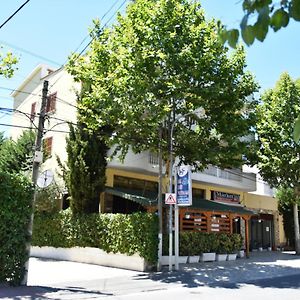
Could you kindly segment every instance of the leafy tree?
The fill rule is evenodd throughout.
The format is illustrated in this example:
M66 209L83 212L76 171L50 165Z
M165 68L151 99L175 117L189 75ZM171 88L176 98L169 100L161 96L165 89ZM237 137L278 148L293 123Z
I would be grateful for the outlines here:
M71 198L71 208L74 214L91 213L99 212L99 207L100 193L104 191L106 179L105 174L107 162L106 163L107 146L101 137L101 133L99 130L91 133L86 129L84 125L79 123L75 129L71 124L70 127L70 133L67 139L67 151L68 157L65 168L59 160L59 165L63 168L64 172L63 176Z
M276 197L279 199L278 208L278 209L280 213L283 217L283 223L284 227L285 235L287 239L288 245L295 246L295 232L294 228L293 209L293 203L297 201L297 198L293 189L289 188L279 188L276 193Z
M242 6L245 13L240 25L240 30L236 29L227 30L226 28L221 26L220 34L223 41L227 41L233 47L235 47L239 38L240 32L244 41L247 45L251 45L256 39L263 42L270 28L271 28L276 32L282 28L287 27L291 18L296 21L300 21L300 0L282 0L278 1L272 0L243 0ZM252 19L256 21L251 22Z
M88 92L84 93L79 107L83 122L92 130L106 126L113 129L113 134L107 138L109 145L117 145L116 150L123 158L130 147L136 153L146 150L157 151L159 142L159 132L162 128L162 144L164 159L167 160L169 151L170 129L177 116L189 114L189 118L183 118L177 121L174 127L174 153L182 162L193 165L197 169L201 169L210 164L226 167L235 166L241 164L241 154L246 152L247 141L241 138L247 135L255 119L251 110L255 104L251 97L257 87L251 74L245 72L245 53L240 47L229 56L228 51L219 40L217 23L205 21L204 13L199 4L186 0L136 0L128 6L125 16L118 15L118 22L110 29L100 30L100 24L96 21L92 36L93 40L90 49L83 58L75 54L69 59L68 70L75 78L89 86ZM205 108L205 118L200 118L190 113L199 108Z
M300 111L300 91L296 84L287 73L282 74L282 75L274 88L266 92L262 97L262 102L258 109L258 115L257 132L259 141L258 160L258 167L264 180L273 186L278 187L289 188L293 190L296 197L293 203L294 224L295 232L296 253L300 254L299 222L298 213L298 208L300 193L300 162L299 157L300 145L293 140L293 129L291 125L295 120Z
M1 148L5 140L4 133L2 132L0 132L0 150L1 152Z
M16 57L10 52L4 54L0 52L0 76L3 76L7 78L11 78L13 75L14 70L14 66L18 61Z
M31 169L32 163L32 159L34 151L35 135L34 131L24 131L20 137L15 141L11 139L5 139L2 144L0 148L0 170L4 172L11 173L17 173L23 171L27 171Z

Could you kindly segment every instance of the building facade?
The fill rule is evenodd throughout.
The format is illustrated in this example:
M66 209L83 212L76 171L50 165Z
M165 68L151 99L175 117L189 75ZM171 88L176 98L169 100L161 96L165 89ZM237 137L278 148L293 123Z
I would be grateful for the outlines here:
M241 233L245 239L245 247L251 250L276 248L285 242L281 217L278 212L277 201L268 185L262 181L256 169L247 168L222 170L214 166L210 166L202 172L192 173L193 191L193 206L180 208L180 230L197 230L213 232ZM49 81L49 90L47 100L44 139L44 154L47 158L42 166L41 171L50 170L54 173L54 181L64 190L63 182L58 175L59 171L56 157L58 156L63 163L67 158L66 149L66 139L69 130L68 121L76 125L76 102L77 96L80 91L80 83L75 83L72 78L63 68L54 71L45 65L39 65L13 93L15 111L12 120L12 125L17 127L12 130L11 135L15 140L25 128L36 129L41 105L41 96L44 80ZM107 181L107 191L100 196L100 211L111 213L130 213L136 211L155 211L157 207L158 173L158 160L155 154L147 152L135 154L129 151L123 163L115 158L109 162L106 173ZM166 187L167 180L165 177L164 182ZM61 207L67 207L62 202Z

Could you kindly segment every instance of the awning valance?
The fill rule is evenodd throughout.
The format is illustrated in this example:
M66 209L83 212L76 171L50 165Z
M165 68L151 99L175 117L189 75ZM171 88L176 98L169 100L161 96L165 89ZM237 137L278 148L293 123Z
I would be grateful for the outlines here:
M117 196L140 204L144 206L157 206L157 193L148 191L130 189L115 187L106 187L105 192L109 194ZM195 198L193 200L193 205L184 208L197 209L204 211L219 212L227 212L234 213L242 215L251 215L255 213L249 210L248 210L241 206L238 206L223 204L215 201L203 199ZM164 203L163 199L163 207L168 207ZM162 198L164 199L164 194Z

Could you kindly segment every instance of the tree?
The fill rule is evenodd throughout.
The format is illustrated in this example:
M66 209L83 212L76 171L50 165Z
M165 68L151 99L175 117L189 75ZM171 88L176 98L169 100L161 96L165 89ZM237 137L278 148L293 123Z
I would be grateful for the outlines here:
M278 209L283 218L283 222L285 235L287 239L287 242L289 246L295 246L295 232L294 228L293 207L293 202L294 204L297 200L297 196L295 194L294 190L290 188L279 188L276 193L276 197L277 197L279 201L278 204Z
M262 97L262 102L258 109L258 116L257 131L259 144L258 157L258 167L263 178L266 182L275 187L289 188L293 190L297 200L293 202L294 225L295 231L295 239L296 253L300 255L300 244L299 227L298 208L300 193L300 164L299 155L300 145L293 140L293 130L292 125L300 111L300 91L296 84L287 73L282 74L282 75L274 88L266 92Z
M241 165L241 154L246 152L247 140L242 138L249 134L251 127L254 123L252 108L256 105L251 96L258 88L251 74L245 72L245 55L241 46L229 56L228 51L219 40L217 24L213 21L207 23L200 5L187 0L136 0L128 6L125 16L118 15L118 22L110 29L101 30L99 22L95 22L90 50L82 58L75 54L69 59L68 70L76 79L89 86L88 92L83 93L79 109L84 123L92 130L106 126L113 129L113 134L107 137L110 146L117 144L115 153L119 152L123 158L130 147L136 153L146 150L157 152L159 141L159 130L163 131L161 141L164 159L168 159L170 135L170 129L176 117L189 114L189 117L178 121L174 127L174 153L184 163L193 165L197 169L203 169L209 164L225 167ZM205 118L200 118L190 113L199 108L205 108Z
M100 193L104 191L106 179L105 174L107 162L106 161L106 157L108 148L101 137L101 133L99 130L92 133L87 130L84 125L79 122L76 129L70 124L70 133L67 139L67 151L68 157L63 176L71 198L71 209L74 214L91 213L99 212L99 207ZM62 166L61 162L58 163Z
M18 61L16 57L10 52L4 54L0 52L0 76L3 76L7 78L11 78L13 75L14 70L14 66Z
M269 28L272 28L275 32L287 26L291 18L296 21L300 21L300 0L282 0L278 1L272 0L244 0L242 4L245 13L240 25L240 30L236 29L227 30L224 26L220 26L220 36L225 43L226 39L232 47L235 47L238 41L240 32L244 41L249 47L256 39L263 42L268 32ZM255 19L254 24L248 21Z
M11 173L18 173L22 171L27 171L31 170L32 164L32 158L34 153L35 133L32 131L24 131L20 137L15 141L11 139L4 139L4 140L0 148L0 170L4 172Z

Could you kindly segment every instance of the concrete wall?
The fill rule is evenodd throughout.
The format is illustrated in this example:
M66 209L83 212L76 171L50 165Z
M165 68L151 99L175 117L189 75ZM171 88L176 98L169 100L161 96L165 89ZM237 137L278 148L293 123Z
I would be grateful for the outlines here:
M70 248L39 247L31 247L30 256L32 257L36 257L52 259L71 261L76 262L87 263L105 266L122 268L132 270L141 271L145 271L147 267L146 261L137 254L130 256L122 254L117 254L107 253L100 249L87 247L85 248L78 247Z

